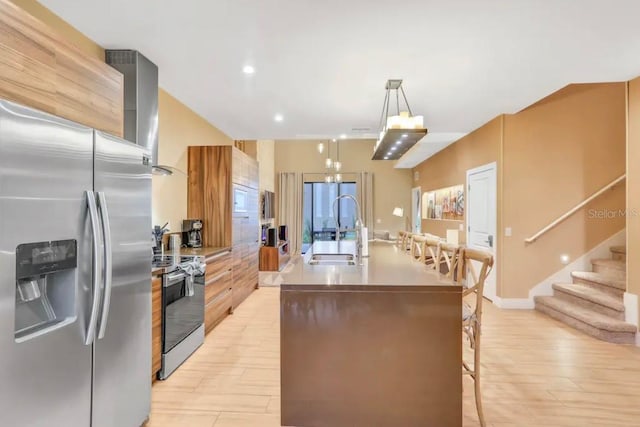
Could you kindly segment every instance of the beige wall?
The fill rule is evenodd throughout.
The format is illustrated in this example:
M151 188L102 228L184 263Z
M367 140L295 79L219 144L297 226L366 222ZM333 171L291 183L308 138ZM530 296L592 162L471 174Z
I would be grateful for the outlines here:
M153 223L161 225L169 221L171 231L179 231L183 219L187 218L187 146L192 145L232 145L234 141L163 90L159 92L159 164L175 167L181 171L169 176L153 176Z
M524 239L529 237L599 189L625 172L625 83L570 85L516 114L500 116L416 167L420 174L420 184L425 191L465 182L465 170L494 161L498 163L498 179L497 294L503 298L527 298L529 290L546 278L561 269L560 254L567 254L574 260L625 227L624 216L601 220L590 213L617 212L625 209L625 186L621 185L602 196L532 244L525 244ZM445 221L424 220L424 229L443 236L450 223ZM511 226L512 236L507 238L502 231Z
M160 88L159 93L159 163L175 167L186 173L187 169L187 157L186 153L188 145L226 145L234 143L231 139L186 106ZM153 224L162 224L168 220L173 231L179 230L182 219L186 218L187 177L179 172L167 177L153 176ZM13 2L64 35L70 43L74 44L88 54L92 55L99 59L104 61L104 49L88 38L36 1L32 0L13 0Z
M423 162L413 169L419 174L419 179L415 181L413 187L420 186L423 193L430 191L466 183L466 170L494 162L498 162L500 154L500 146L502 131L502 116L492 120ZM464 224L465 221L422 219L422 231L445 237L447 229L458 229L460 224ZM466 233L461 230L459 238L463 244L466 240Z
M508 298L521 298L527 296L529 289L564 266L560 263L560 254L567 254L574 260L625 227L625 219L620 214L613 218L601 219L591 213L616 212L625 208L625 187L621 185L601 196L534 243L527 245L524 240L625 172L625 83L620 83L570 85L521 112L505 117L503 164L503 226L512 228L513 236L503 238L503 283L502 296Z
M345 173L364 172L372 172L374 176L374 230L389 230L392 235L396 235L397 230L404 229L405 219L391 215L395 206L404 207L406 213L410 207L412 180L411 169L395 169L393 161L371 161L375 140L345 140L340 142L340 158ZM283 141L277 140L275 144L275 172L323 173L326 154L326 146L323 154L318 153L317 148L318 140L291 140ZM331 155L335 157L335 143L331 143Z
M640 78L636 78L628 83L628 128L627 151L627 218L626 222L627 232L627 274L628 292L640 296L640 263L636 260L640 259Z

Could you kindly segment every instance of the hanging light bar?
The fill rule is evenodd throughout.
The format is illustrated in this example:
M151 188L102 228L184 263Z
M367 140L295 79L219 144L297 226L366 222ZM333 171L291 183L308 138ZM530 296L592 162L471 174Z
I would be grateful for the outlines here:
M414 116L412 113L402 86L402 79L389 79L385 85L386 95L384 100L380 122L380 134L378 139L374 148L373 160L397 160L428 133L424 127L423 116ZM389 116L389 104L391 100L391 91L395 91L396 103L396 115ZM406 111L400 111L400 92L406 107Z

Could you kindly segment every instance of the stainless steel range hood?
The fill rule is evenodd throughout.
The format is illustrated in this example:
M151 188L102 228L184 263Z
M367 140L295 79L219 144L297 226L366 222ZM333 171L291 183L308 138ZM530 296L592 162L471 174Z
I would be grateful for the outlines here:
M158 164L158 67L139 52L134 50L118 50L105 50L105 62L124 74L124 139L145 147L152 153L153 174L168 175L173 174L173 168Z

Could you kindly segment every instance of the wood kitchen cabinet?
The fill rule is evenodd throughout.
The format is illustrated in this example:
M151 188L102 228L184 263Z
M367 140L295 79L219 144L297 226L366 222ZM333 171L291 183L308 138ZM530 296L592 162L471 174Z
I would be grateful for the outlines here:
M155 381L157 377L157 373L161 368L162 342L162 281L161 276L152 276L152 371L151 373L152 381Z
M231 293L218 296L232 301L232 309L238 306L258 285L259 247L259 178L257 161L233 146L190 146L188 152L188 217L193 218L201 218L203 222L203 246L231 247ZM226 303L221 302L221 307L210 308L212 315L219 315Z
M213 255L206 258L205 288L205 333L209 332L231 312L232 308L233 277L232 274L232 257L230 249Z

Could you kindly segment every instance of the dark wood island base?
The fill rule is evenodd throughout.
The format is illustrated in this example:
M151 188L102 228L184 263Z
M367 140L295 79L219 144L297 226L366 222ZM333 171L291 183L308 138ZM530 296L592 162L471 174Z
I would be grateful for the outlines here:
M461 288L447 283L436 274L428 272L391 246L372 249L370 259L362 266L310 266L301 261L281 286L281 424L285 426L312 427L327 426L385 426L462 427L462 390L461 367L462 348L461 323ZM380 262L390 268L395 255L396 269L405 269L397 275L398 283L381 284L369 279L354 283L356 278L374 278L379 256L386 259ZM346 274L343 269L358 269L360 274ZM415 281L409 280L406 268L415 273ZM316 281L324 278L325 285Z

